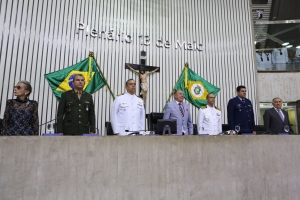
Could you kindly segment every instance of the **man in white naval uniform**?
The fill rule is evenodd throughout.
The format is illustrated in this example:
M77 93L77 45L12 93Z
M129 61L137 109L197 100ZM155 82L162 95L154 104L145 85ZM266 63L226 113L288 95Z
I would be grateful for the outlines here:
M261 44L262 43L258 42L256 44L256 59L258 70L268 70L272 69L272 64L273 66L271 59L272 59L271 54L270 52L260 50L261 48Z
M282 45L277 43L277 48L273 49L272 54L272 60L273 64L275 64L277 70L285 70L286 68L286 64L289 62L287 49L282 47Z
M133 79L129 79L126 83L126 87L127 93L121 95L116 98L111 108L111 112L110 114L112 127L115 134L123 135L127 135L133 131L144 130L145 122L145 115L144 104L143 100L135 95L136 89L136 83ZM125 130L132 131L127 133Z
M208 103L207 106L203 106L203 107L199 109L197 122L198 134L203 134L216 135L221 132L222 132L222 126L221 113L220 109L214 106L215 101L215 97L213 93L209 93L206 98Z

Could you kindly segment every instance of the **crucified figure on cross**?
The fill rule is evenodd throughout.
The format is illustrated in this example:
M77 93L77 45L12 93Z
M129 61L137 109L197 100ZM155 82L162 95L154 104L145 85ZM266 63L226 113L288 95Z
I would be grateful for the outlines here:
M157 67L155 70L151 71L137 70L133 69L129 64L125 65L132 71L136 74L139 75L141 84L142 92L141 90L142 98L145 101L147 94L149 86L147 80L147 75L151 74L156 72L159 68Z

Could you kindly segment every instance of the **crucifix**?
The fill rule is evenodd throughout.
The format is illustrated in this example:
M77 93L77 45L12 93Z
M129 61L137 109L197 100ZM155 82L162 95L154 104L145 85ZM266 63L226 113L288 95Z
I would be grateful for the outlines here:
M149 86L147 80L147 75L160 71L160 68L158 67L144 65L146 64L146 53L145 51L141 51L140 64L137 64L125 63L125 69L128 69L134 72L135 74L139 75L140 81L140 97L145 101L147 94Z

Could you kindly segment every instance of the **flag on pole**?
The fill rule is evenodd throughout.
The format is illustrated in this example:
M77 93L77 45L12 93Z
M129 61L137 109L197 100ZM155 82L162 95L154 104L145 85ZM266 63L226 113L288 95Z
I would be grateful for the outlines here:
M186 63L183 71L176 84L174 88L176 90L182 90L184 94L184 98L190 102L190 103L199 108L207 104L206 98L207 94L212 93L216 96L217 96L217 94L220 90L221 89L217 87L208 82L198 75L188 67L188 63Z
M45 78L46 78L49 84L52 89L54 94L58 100L60 100L62 93L66 91L71 90L74 88L73 83L73 78L75 74L81 74L84 76L85 80L84 91L85 91L91 94L95 92L101 88L106 85L106 83L105 79L99 72L97 68L97 66L93 57L93 53L91 52L88 58L85 59L75 64L64 69L47 74L45 74Z

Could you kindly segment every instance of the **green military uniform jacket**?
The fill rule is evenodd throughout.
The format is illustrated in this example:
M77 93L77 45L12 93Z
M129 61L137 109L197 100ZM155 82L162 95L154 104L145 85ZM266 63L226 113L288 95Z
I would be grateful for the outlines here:
M92 97L90 94L83 91L80 100L74 90L70 90L62 94L61 99L59 103L57 114L57 132L66 135L81 135L85 133L95 132L95 116L94 105Z

